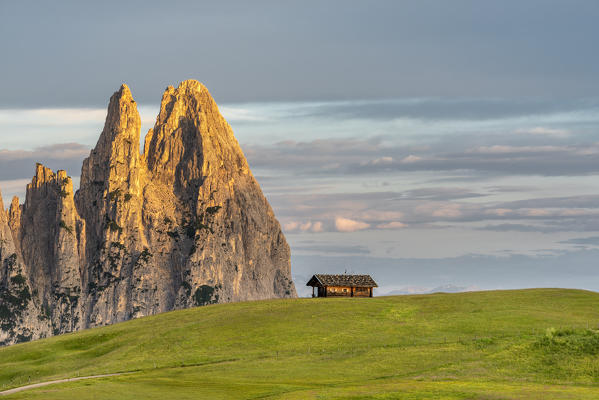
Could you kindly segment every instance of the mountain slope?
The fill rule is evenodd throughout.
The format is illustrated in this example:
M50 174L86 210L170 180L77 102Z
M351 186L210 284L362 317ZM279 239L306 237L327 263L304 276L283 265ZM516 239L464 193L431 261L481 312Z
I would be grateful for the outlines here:
M164 93L156 124L146 137L143 155L139 150L141 124L137 106L128 87L124 84L110 99L105 125L97 144L83 163L79 190L74 194L71 179L62 171L54 172L39 164L22 207L16 198L1 222L10 243L2 259L15 255L31 292L32 318L21 319L0 296L0 304L8 322L2 325L1 345L108 324L171 310L215 303L297 296L290 274L290 250L276 218L253 175L230 127L221 115L208 90L197 81L184 81L176 88L168 87ZM11 290L6 283L0 282L0 294ZM4 264L0 277L11 273Z
M467 399L476 398L521 399L594 399L599 391L599 332L587 329L599 325L599 293L575 290L553 289L520 290L383 297L369 299L294 299L224 304L177 311L0 349L0 390L24 384L67 377L130 371L135 373L105 379L60 385L12 395L6 398L51 399L213 398L218 399L274 398L362 398Z

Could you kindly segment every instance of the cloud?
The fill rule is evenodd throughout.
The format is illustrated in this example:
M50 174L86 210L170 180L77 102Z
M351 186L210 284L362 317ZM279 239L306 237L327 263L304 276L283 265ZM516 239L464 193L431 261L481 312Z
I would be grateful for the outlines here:
M460 210L461 206L458 204L447 204L433 211L432 216L436 217L449 218L454 218L459 217L463 214Z
M261 113L254 109L235 106L220 106L219 109L225 118L230 122L236 122L240 121L247 122L263 122L269 119L264 113Z
M408 155L400 160L400 163L403 164L408 164L417 162L422 160L422 157L417 156L413 155Z
M387 165L392 164L394 160L393 157L385 156L384 156L371 161L371 164L376 165Z
M13 196L17 196L22 198L25 191L26 185L31 182L31 179L17 179L19 180L14 180L0 181L0 192L4 201L4 205L7 206L10 202Z
M292 222L288 222L283 225L283 228L288 231L293 231L299 228L299 223L296 221L290 221Z
M543 127L536 127L529 129L519 129L514 132L521 134L537 135L553 137L561 138L565 138L571 136L571 132L567 130L559 129L555 129Z
M302 222L296 221L290 221L283 224L284 230L290 232L298 231L303 232L311 232L318 233L324 231L323 223L320 221L311 222L313 221Z
M285 171L295 176L318 176L341 177L350 175L377 176L423 172L436 172L442 175L458 172L472 174L479 179L495 176L515 175L566 176L599 174L599 136L590 135L568 145L546 144L547 138L540 135L531 135L532 139L521 139L522 135L508 133L502 134L486 134L479 137L470 134L429 136L427 145L411 143L406 145L399 140L382 137L373 137L368 139L338 138L323 139L304 142L283 141L269 145L248 144L243 146L251 166L260 170Z
M556 231L556 229L542 225L523 224L511 223L506 223L502 224L492 224L486 225L476 229L483 230L499 232L540 232L547 233Z
M312 232L321 232L324 230L322 222L318 221L315 221L317 222L313 223L311 228Z
M521 210L522 215L529 217L546 217L551 215L551 211L544 209L523 209L525 210Z
M491 146L482 146L475 148L466 150L466 153L495 154L513 154L528 153L532 154L537 153L560 152L564 152L569 150L569 147L563 146L520 146L498 145L493 145Z
M486 196L486 194L474 192L470 189L461 187L447 187L440 186L436 187L428 187L410 190L402 193L401 195L403 199L433 200L441 201L461 199L482 197Z
M360 230L366 229L370 227L370 224L363 222L341 217L337 217L335 220L335 225L336 229L340 232L354 232Z
M560 243L567 244L584 245L599 246L599 236L593 236L589 237L579 238L570 239L565 241L561 241Z
M512 213L513 213L513 210L505 208L493 208L495 209L490 209L485 211L486 214L493 215L501 217L503 217Z
M361 245L354 245L332 244L298 244L293 246L293 250L296 251L307 254L321 253L324 254L370 254L370 251L367 246Z
M472 120L479 121L508 119L535 116L539 117L552 114L587 111L592 112L598 108L597 101L586 99L560 100L509 99L461 98L407 98L403 99L390 99L380 100L325 102L316 107L304 107L305 115L334 117L345 119L382 120L411 119L427 121L440 121ZM561 130L542 127L516 129L517 133L557 135Z
M379 229L399 229L407 227L407 226L408 225L398 221L394 221L386 223L377 225L376 227Z
M85 125L90 123L103 124L107 111L103 108L41 108L39 109L0 109L0 124L5 125L29 125L52 126L77 125Z

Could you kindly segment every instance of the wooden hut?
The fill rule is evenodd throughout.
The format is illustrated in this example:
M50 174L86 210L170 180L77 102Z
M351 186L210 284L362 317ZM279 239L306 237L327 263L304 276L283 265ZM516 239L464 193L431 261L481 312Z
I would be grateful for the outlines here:
M312 286L313 290L312 297L373 297L374 288L378 286L370 275L351 275L347 274L339 275L334 275L316 274L308 281L307 286ZM315 288L317 288L317 292L315 294Z

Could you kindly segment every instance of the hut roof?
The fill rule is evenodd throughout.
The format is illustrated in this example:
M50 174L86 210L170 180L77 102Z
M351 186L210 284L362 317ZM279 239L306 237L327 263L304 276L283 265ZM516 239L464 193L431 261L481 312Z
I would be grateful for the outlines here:
M345 274L339 275L335 275L315 274L308 282L306 286L315 286L319 287L330 286L364 287L379 287L370 275L351 275Z

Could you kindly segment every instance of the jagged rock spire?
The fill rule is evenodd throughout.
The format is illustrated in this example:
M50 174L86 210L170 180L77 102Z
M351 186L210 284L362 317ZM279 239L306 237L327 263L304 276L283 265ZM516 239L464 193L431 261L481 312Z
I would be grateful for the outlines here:
M84 162L81 175L81 185L92 184L100 182L108 183L112 186L118 186L124 179L129 178L130 172L136 170L139 159L139 146L141 122L136 104L127 85L123 84L119 90L111 96L104 128L96 145L88 158Z

